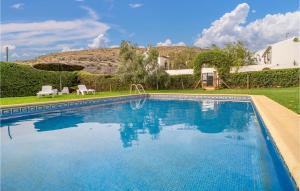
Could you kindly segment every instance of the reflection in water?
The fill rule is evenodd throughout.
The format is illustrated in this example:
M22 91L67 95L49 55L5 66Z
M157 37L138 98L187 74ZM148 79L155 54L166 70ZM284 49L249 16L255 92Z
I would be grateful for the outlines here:
M83 123L84 121L84 116L75 114L69 115L63 115L63 113L60 113L56 116L52 116L54 115L47 116L47 115L41 120L34 123L34 125L35 129L39 132L45 131L49 131L62 129L76 127L79 123Z
M11 140L12 138L10 129L10 125L7 126L8 128L7 127L8 131L8 135Z
M138 141L140 134L149 134L153 140L158 139L161 131L165 128L177 125L177 130L197 130L203 133L238 132L246 131L253 116L253 111L250 102L241 103L233 102L224 102L208 100L206 101L183 101L147 100L143 99L141 100L132 101L122 104L116 104L90 108L82 108L71 113L69 112L54 113L45 115L39 115L39 120L34 122L34 127L37 132L41 132L76 127L81 123L88 123L92 122L100 124L105 124L112 123L120 125L120 137L123 147L131 147L134 141ZM10 131L10 125L15 126L7 123L3 125L8 127L8 137L12 138ZM242 140L242 137L232 137L228 136L227 138L232 138Z
M130 101L130 105L132 110L137 110L142 108L147 98L146 97L142 97L137 99L131 100Z

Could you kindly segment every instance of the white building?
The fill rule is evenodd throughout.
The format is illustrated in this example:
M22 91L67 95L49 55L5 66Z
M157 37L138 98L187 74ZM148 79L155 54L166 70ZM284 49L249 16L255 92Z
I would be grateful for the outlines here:
M166 70L168 70L170 67L170 61L168 56L159 55L157 59L158 66L165 69ZM149 52L148 48L143 54L144 55L144 59L147 59L148 57L148 50Z
M287 39L270 45L263 49L258 51L255 53L255 57L257 61L257 64L255 65L244 66L239 68L237 72L258 71L265 69L278 69L299 68L300 66L300 42L298 37L292 37L294 38ZM232 68L232 72L233 72L237 69Z
M169 57L165 56L158 56L158 63L159 67L161 67L167 70L170 68L170 64Z
M270 45L263 49L256 52L254 56L256 57L257 64L253 65L244 66L237 68L233 67L231 70L232 73L237 72L259 71L267 69L281 69L296 68L300 68L300 41L298 37L292 37L294 38L287 39ZM203 67L201 72L202 78L202 86L207 87L216 86L219 82L217 71L213 68L207 68ZM184 69L182 70L165 70L170 75L174 75L193 74L193 69Z

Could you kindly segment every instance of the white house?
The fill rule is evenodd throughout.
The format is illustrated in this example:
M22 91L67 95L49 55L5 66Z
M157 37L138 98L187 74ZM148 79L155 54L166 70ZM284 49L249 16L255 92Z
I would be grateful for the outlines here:
M294 38L287 39L270 45L263 49L256 52L254 56L255 56L257 63L254 65L243 66L238 68L233 67L231 70L232 73L237 72L260 71L266 69L281 69L296 68L300 68L300 41L298 37L292 37ZM217 71L213 68L207 68L203 67L201 72L202 76L202 85L210 87L210 86L214 86L219 83L218 78ZM165 71L171 75L193 74L193 69L185 69L183 70L167 70Z
M237 72L258 71L265 69L278 69L299 68L300 66L300 44L299 37L292 37L294 38L287 39L270 45L263 49L258 51L255 53L255 57L257 61L257 64L255 65L244 66L239 68ZM233 68L232 71L233 72L237 69Z
M165 69L166 70L168 70L170 67L170 61L168 56L160 55L159 55L157 59L158 66ZM148 53L149 49L148 49L142 54L144 55L144 59L147 59L148 57Z
M160 56L162 55L158 56L158 63L159 67L161 67L167 70L170 68L170 64L169 57L167 56Z

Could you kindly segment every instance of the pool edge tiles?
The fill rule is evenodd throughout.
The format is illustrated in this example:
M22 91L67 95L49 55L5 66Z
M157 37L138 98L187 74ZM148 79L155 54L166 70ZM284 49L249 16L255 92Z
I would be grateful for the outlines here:
M1 106L0 111L0 120L19 117L41 113L44 113L69 109L97 104L112 103L118 101L124 101L143 97L147 97L159 99L169 99L186 100L205 99L225 101L249 101L252 99L248 96L238 95L217 95L181 94L136 94L134 95L116 96L97 98L87 98L72 100L66 100L36 103L21 104L8 106Z
M108 104L113 103L124 101L128 101L134 99L148 97L148 95L146 94L142 94L140 95L136 95L116 96L112 97L92 98L75 100L57 101L53 102L49 102L30 104L24 104L16 106L9 106L1 107L0 110L0 120L15 118L42 113L46 113L51 112L71 109L95 105L95 104L100 105Z
M246 101L249 102L251 101L251 97L247 95L229 95L223 94L225 95L219 94L220 95L202 94L178 94L174 93L176 94L149 94L149 98L158 99L173 100L171 99L178 100L206 100L225 101L235 101L242 102Z
M299 124L300 120L300 115L299 115L270 99L265 96L251 96L253 104L266 129L271 136L274 143L285 163L289 171L299 190L300 184L300 128Z

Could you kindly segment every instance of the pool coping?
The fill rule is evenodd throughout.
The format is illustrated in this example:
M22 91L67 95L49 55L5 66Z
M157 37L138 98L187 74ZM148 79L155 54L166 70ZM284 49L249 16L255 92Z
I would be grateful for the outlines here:
M277 148L289 170L299 190L300 184L300 115L297 114L265 96L257 95L252 95L251 97L254 104L265 125L273 140Z
M235 101L239 100L246 101L252 101L256 109L261 117L277 148L298 188L300 188L300 115L292 111L276 102L265 96L259 95L235 94L201 94L193 93L189 94L185 93L149 93L142 96L153 97L164 97L168 96L168 98L177 97L181 97L182 99L190 97L200 98L201 97L205 99L212 98L217 98L221 100L226 100ZM52 101L24 104L18 104L1 106L1 115L2 113L2 109L8 109L24 107L36 106L36 107L40 106L60 104L68 104L86 102L91 104L96 103L105 103L105 102L113 99L118 101L123 99L141 97L141 95L135 94L128 95L114 96L86 98L81 99L63 100ZM83 104L79 104L79 106L86 106ZM57 108L58 111L61 108Z

